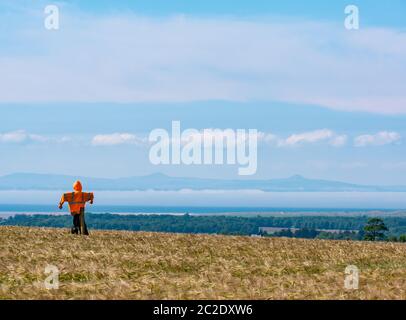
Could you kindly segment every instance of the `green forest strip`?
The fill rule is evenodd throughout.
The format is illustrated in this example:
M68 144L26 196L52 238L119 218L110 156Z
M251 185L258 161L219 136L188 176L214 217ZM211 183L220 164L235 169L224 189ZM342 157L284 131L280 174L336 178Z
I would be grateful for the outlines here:
M207 216L179 215L128 215L106 214L86 214L87 225L92 229L109 230L121 230L180 233L198 233L232 235L265 235L259 229L266 227L300 229L294 234L288 230L280 231L271 236L281 236L307 238L340 239L363 240L363 229L368 221L369 217L365 216L354 217L334 216L335 217L319 216L287 217L273 217L255 216L249 217L227 216ZM68 215L17 215L0 220L0 225L15 226L48 227L67 228L72 225L72 217ZM406 234L406 217L384 217L383 221L389 230L387 234L388 239ZM321 229L340 230L340 233L329 233L317 231Z

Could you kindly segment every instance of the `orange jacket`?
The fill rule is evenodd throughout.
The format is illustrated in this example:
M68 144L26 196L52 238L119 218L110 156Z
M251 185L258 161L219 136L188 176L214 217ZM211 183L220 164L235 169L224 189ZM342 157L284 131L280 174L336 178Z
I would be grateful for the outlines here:
M74 192L66 193L63 194L60 201L59 206L61 210L64 203L64 202L68 202L69 204L70 211L72 215L79 214L82 208L85 208L85 205L88 200L92 205L94 197L93 193L90 193L82 192L82 186L80 182L81 181L76 181L73 186Z

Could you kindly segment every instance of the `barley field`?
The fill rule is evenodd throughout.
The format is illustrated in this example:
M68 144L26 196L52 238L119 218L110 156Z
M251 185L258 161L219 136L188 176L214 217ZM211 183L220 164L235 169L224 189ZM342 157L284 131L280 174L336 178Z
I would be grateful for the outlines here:
M92 231L90 238L69 235L67 229L7 227L0 227L0 299L406 299L406 244L288 239L282 238L277 239L210 235L194 235L114 231ZM349 265L358 266L360 274L358 290L344 288L345 268ZM59 273L59 288L45 288L44 281L49 275L44 272L47 265L57 266Z

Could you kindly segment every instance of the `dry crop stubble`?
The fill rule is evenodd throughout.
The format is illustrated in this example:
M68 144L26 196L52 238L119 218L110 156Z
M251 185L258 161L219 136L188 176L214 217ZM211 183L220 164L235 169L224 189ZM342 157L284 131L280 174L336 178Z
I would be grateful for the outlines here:
M198 235L117 231L93 231L89 238L69 235L66 229L10 227L0 227L0 298L5 299L406 299L406 245L398 243L288 239L284 238L262 238L210 235ZM344 288L345 268L349 265L356 265L360 270L359 290L348 290ZM60 270L58 290L45 289L43 283L47 276L44 272L46 265L55 265Z

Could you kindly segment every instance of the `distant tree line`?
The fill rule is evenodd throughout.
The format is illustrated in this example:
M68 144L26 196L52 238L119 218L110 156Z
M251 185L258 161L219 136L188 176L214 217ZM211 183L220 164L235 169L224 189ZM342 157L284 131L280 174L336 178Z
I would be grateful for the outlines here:
M363 238L362 231L357 232L351 231L344 231L337 233L321 231L314 229L303 228L296 231L289 229L284 230L274 233L271 235L261 234L265 236L278 237L304 238L307 239L314 239L337 240L362 240Z
M216 215L200 216L187 214L183 215L128 215L106 214L87 214L87 223L90 228L97 229L164 232L185 233L199 233L233 235L248 235L259 234L260 227L294 228L299 229L295 232L288 230L283 230L271 236L328 239L369 240L385 240L405 242L406 238L406 217L387 217L383 219L364 216L349 217L339 216L322 216L280 217L258 216L247 217L237 216L220 216ZM68 228L72 222L70 215L17 215L0 220L0 225L17 226L30 226ZM334 233L319 231L321 229L338 229L344 232ZM357 230L357 233L350 230Z

